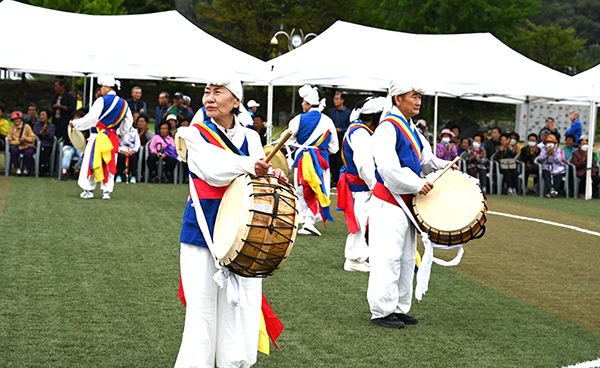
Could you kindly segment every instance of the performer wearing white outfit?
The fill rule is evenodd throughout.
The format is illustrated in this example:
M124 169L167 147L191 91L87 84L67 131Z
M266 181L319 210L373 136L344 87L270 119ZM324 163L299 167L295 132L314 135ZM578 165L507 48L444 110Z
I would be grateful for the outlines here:
M101 188L103 192L103 199L109 199L114 187L114 176L116 172L116 163L119 144L119 138L123 137L132 127L133 120L131 112L126 101L117 96L113 88L115 84L120 90L120 82L109 75L99 75L98 82L101 86L102 97L95 100L88 113L83 118L70 121L71 126L82 131L92 128L92 132L88 140L83 158L78 184L84 191L80 196L86 200L94 197L93 191L96 186L96 182L101 182Z
M299 95L303 98L302 107L304 113L293 118L290 122L287 131L293 132L289 142L295 142L290 145L296 147L294 167L296 193L298 200L299 221L304 227L298 231L298 234L313 235L321 235L314 225L319 221L332 220L329 210L330 181L329 158L329 153L335 153L340 149L335 125L329 117L321 112L325 106L324 99L320 101L318 90L308 85L299 88ZM282 136L287 132L283 131Z
M382 97L371 97L358 103L356 108L352 112L350 119L353 123L348 127L341 146L343 165L338 183L338 203L337 207L345 212L349 233L346 241L344 270L349 271L369 272L369 265L366 261L369 256L369 249L365 239L368 214L368 206L372 191L376 183L374 163L371 146L371 136L379 123L386 99Z
M216 361L217 367L250 367L256 362L260 323L261 303L261 278L242 278L229 273L216 265L211 240L217 214L224 193L231 181L241 174L266 175L269 171L286 181L281 170L270 170L271 165L264 162L265 155L258 134L253 130L244 128L250 116L240 104L242 97L242 86L239 80L230 75L210 81L205 89L203 101L209 119L204 120L204 111L200 110L193 119L190 127L178 128L178 135L185 140L188 149L187 158L190 175L190 197L185 210L180 240L181 244L180 264L181 270L181 282L186 303L185 325L180 350L174 367L214 367ZM225 284L218 285L218 275L225 278Z
M435 158L427 140L418 131L411 118L420 112L422 90L411 85L393 81L389 88L388 96L389 107L382 115L382 120L372 137L372 149L377 170L376 175L377 180L371 201L369 224L370 261L371 267L367 296L372 316L372 322L388 328L402 328L407 324L416 324L419 320L406 314L411 308L413 280L416 252L416 229L392 194L400 195L405 203L411 203L414 194L419 193L426 195L433 187L433 183L421 178L422 173L445 166L449 162Z

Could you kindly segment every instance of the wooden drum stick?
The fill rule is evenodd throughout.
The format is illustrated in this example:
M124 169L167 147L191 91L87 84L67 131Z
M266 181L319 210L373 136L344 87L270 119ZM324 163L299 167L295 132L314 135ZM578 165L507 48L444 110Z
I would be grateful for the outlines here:
M461 156L457 156L443 171L442 173L435 178L432 182L433 183L434 183L443 175L449 170L459 161L460 157Z
M291 137L292 133L291 131L287 131L285 135L283 136L279 142L274 148L269 155L265 160L266 163L270 162L270 161L276 154L281 148L286 141Z

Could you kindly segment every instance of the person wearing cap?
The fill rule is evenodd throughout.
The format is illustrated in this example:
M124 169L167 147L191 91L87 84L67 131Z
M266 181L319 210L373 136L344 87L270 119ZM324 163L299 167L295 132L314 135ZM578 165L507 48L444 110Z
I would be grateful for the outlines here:
M588 137L585 135L581 135L579 142L579 148L573 152L572 158L572 162L574 165L576 170L576 174L580 181L578 191L580 198L585 198L585 188L587 168L588 148L589 150ZM591 176L592 186L592 194L593 198L599 198L600 180L598 165L598 157L595 151L592 154Z
M572 123L569 129L565 132L565 136L571 134L575 135L575 147L578 147L578 143L577 143L580 139L581 134L582 136L582 125L580 120L579 119L579 113L576 111L572 110L570 113L570 118L572 122Z
M173 105L169 109L165 118L169 115L176 115L179 125L184 121L191 122L194 115L193 115L192 111L183 104L184 100L183 99L184 95L180 92L176 92L173 97Z
M253 118L253 125L247 125L246 128L255 130L259 135L261 140L261 145L262 143L263 147L267 145L267 130L264 124L266 120L264 116L256 114Z
M454 159L458 154L456 146L454 142L453 142L455 135L450 129L445 128L440 132L439 136L440 142L436 146L436 155L438 158L450 161Z
M11 115L11 120L14 124L10 129L9 133L10 157L13 165L16 170L16 175L19 176L23 175L27 176L33 165L33 157L35 153L35 135L30 126L24 123L22 111L14 111ZM22 172L19 163L19 158L20 154L23 154L24 160L24 168ZM6 170L10 170L10 168L6 168Z
M101 74L97 80L101 88L102 97L98 98L92 105L89 112L82 118L70 121L72 127L81 131L93 129L86 146L83 158L82 169L78 179L78 185L84 190L79 197L86 199L94 198L93 192L97 182L101 182L100 186L103 192L103 199L109 199L114 187L114 177L116 173L116 163L119 146L119 138L125 136L132 126L133 122L132 114L125 100L117 96L114 87L120 88L120 82L110 75Z
M560 150L558 146L558 142L556 138L552 133L547 138L544 146L541 150L537 161L542 164L542 177L544 181L544 185L547 190L546 198L553 198L557 196L561 183L566 171L566 167L564 159L564 151Z
M332 120L326 115L321 113L325 105L325 99L320 100L318 89L309 85L305 85L297 91L303 100L302 105L303 113L293 118L288 125L288 129L280 135L284 136L289 130L292 134L288 142L292 142L289 146L295 146L294 181L298 198L296 203L299 214L299 222L304 226L299 230L297 234L321 236L320 232L316 229L315 224L319 221L333 220L330 214L330 183L329 155L339 151L339 143L336 129Z
M254 100L250 100L247 104L248 108L248 112L253 119L255 115L257 110L260 105L259 103L258 103Z
M179 124L177 116L174 114L169 114L166 118L166 122L169 123L169 131L171 136L174 136Z
M371 194L376 182L375 173L375 167L371 150L371 137L379 122L385 103L385 97L371 97L359 102L352 112L350 118L353 122L348 126L341 145L341 157L343 164L338 184L337 207L344 211L348 229L348 235L346 239L344 270L349 271L369 272L370 266L366 261L369 255L368 247L365 239L368 214L368 207Z
M264 162L265 156L258 133L245 127L251 120L242 103L243 97L242 83L234 74L226 74L209 80L204 90L203 101L208 119L204 120L204 111L199 110L193 119L191 126L178 128L178 137L184 140L187 146L186 160L189 166L190 184L190 196L185 209L181 233L180 270L181 274L180 297L186 305L185 325L181 345L175 367L211 367L215 366L222 367L249 367L256 363L262 301L261 293L262 285L260 278L246 278L235 275L215 262L212 234L221 200L229 184L239 175L246 174L262 176L270 172L281 180L288 181L280 169L272 170L269 163Z
M56 128L56 135L57 139L63 138L63 141L69 141L67 130L72 113L76 110L76 98L67 91L65 81L59 78L54 84L54 90L56 94L51 101L51 106L49 109L52 118L52 122Z
M561 136L558 130L555 126L555 121L553 117L547 117L545 122L545 126L541 128L540 133L539 131L538 136L541 136L542 130L545 130L544 129L549 131L549 134L553 134L560 143L561 137Z
M367 295L371 313L371 322L387 328L403 328L408 324L417 324L417 318L406 315L411 309L413 279L416 257L416 229L408 216L408 208L402 208L403 203L412 203L412 197L418 193L426 195L434 188L433 183L421 177L435 168L441 168L450 163L436 157L425 137L418 133L417 129L411 118L420 112L422 94L423 90L403 81L391 81L386 100L387 107L382 114L382 119L372 137L372 150L376 168L376 181L369 211L369 247L370 271Z

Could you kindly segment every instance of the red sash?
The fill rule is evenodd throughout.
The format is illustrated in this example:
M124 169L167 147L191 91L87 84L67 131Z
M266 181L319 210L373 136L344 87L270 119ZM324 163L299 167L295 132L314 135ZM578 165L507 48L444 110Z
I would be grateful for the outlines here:
M396 206L400 206L388 188L384 185L379 182L377 182L374 188L373 193L374 196L384 201ZM399 195L410 209L412 206L412 195L401 194L403 195Z
M337 199L337 207L344 211L349 233L355 234L359 229L354 210L354 204L351 191L348 182L357 185L366 185L366 183L357 175L348 174L347 172L343 172L340 177L337 187L338 192Z

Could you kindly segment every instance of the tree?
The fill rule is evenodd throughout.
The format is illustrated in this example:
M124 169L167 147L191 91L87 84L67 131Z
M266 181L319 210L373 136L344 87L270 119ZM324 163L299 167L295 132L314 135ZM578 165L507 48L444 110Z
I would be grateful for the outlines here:
M585 62L578 60L577 55L583 48L587 40L577 38L575 29L571 28L563 29L557 24L548 27L535 25L531 21L527 21L527 27L519 29L517 36L510 40L510 44L516 50L528 57L558 71L574 74L578 71L584 70L587 66Z
M30 0L29 4L50 9L58 10L77 13L97 15L118 15L125 14L126 10L122 5L125 0Z
M483 32L490 32L501 39L511 37L517 31L518 25L534 14L539 6L538 0L402 0L387 0L376 2L367 0L363 0L361 9L369 14L367 24L373 26L398 31L414 33L439 34Z
M270 59L273 55L273 46L269 43L275 32L282 28L289 32L293 28L301 28L306 32L320 33L338 19L348 18L352 8L353 1L348 1L342 4L338 1L326 0L284 0L280 1L268 0L214 0L210 2L200 2L196 7L199 19L207 24L205 30L214 36L241 50L264 60Z

